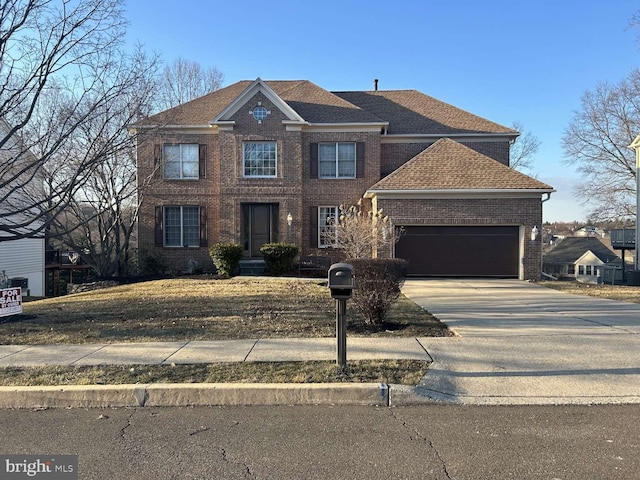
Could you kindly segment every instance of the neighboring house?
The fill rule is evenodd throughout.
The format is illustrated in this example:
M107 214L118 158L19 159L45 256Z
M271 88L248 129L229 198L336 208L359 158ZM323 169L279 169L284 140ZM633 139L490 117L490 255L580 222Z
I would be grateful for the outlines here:
M593 226L587 226L575 231L574 235L578 237L605 237L605 232L601 229L597 227Z
M9 286L23 286L23 294L41 297L45 295L45 242L44 235L39 234L32 238L22 238L4 241L0 238L0 273L4 271L9 280ZM3 201L0 207L0 223L21 234L28 233L28 228L23 227L13 228L12 225L20 224L26 216L21 214L13 214L15 207L19 208L23 198L27 197L31 194L10 184L1 188ZM31 155L21 145L18 138L10 138L0 149L0 169L3 173L2 178L6 178L21 165L21 157ZM6 138L10 133L10 126L4 121L0 119L0 139ZM0 237L7 237L7 233L0 229ZM31 186L35 183L31 181ZM35 224L36 229L39 224Z
M216 242L234 242L243 245L245 258L260 258L259 247L267 242L292 241L299 246L301 255L322 255L342 259L332 242L332 220L338 216L339 204L354 204L363 196L372 208L382 209L394 226L405 229L393 251L378 254L407 259L411 275L464 276L495 276L539 280L541 272L541 240L531 233L542 228L542 195L550 196L554 188L509 168L509 147L519 134L513 130L477 116L413 90L330 92L308 81L256 81L242 81L146 119L133 127L138 131L138 182L155 175L150 188L145 190L139 222L139 244L142 254L161 259L171 268L184 271L193 260L205 270L213 270L207 247Z
M620 269L620 277L622 273L622 261L614 252L607 247L597 237L568 237L563 240L552 250L543 257L543 271L560 279L573 279L585 283L598 283L600 278L604 277L604 266Z

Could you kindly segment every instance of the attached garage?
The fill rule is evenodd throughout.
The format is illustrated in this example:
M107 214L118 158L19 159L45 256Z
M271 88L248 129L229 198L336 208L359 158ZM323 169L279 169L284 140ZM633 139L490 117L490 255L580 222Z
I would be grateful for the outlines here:
M520 256L520 230L518 226L404 226L404 232L396 246L395 253L396 258L402 258L408 261L408 275L421 276L519 277Z

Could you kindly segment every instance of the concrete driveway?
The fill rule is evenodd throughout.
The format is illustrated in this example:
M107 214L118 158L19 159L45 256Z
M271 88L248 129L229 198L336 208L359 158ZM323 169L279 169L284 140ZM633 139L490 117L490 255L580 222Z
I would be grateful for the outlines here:
M581 296L568 295L530 283L514 280L419 279L405 281L403 293L448 325L458 336L451 338L420 338L421 342L433 359L433 364L418 388L406 393L414 402L439 400L444 402L478 404L543 404L640 403L640 305Z

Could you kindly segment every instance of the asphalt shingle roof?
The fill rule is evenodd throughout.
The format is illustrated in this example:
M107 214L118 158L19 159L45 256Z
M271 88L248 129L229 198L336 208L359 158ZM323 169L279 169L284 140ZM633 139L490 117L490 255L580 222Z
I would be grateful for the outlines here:
M560 242L556 247L544 256L544 263L553 264L567 264L574 263L589 250L603 262L608 263L620 259L617 255L602 243L598 238L592 237L567 237Z
M464 145L449 138L444 138L437 141L370 188L375 191L386 190L491 190L520 189L527 190L531 189L554 190L549 185L532 178L494 160Z
M516 131L487 120L414 90L377 91L363 92L330 92L307 80L293 80L289 81L264 81L268 86L306 121L312 123L389 123L388 134L426 134L445 135L470 133L474 134L504 134L517 135ZM244 80L152 116L136 125L206 125L221 112L253 82Z
M452 134L479 133L518 134L515 130L502 126L422 93L416 90L397 90L385 91L374 91L334 92L339 96L389 122L388 134L405 134L426 133L444 135Z

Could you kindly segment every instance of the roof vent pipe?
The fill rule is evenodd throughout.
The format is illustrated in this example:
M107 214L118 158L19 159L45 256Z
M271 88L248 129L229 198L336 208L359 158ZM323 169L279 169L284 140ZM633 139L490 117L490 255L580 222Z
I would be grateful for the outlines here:
M374 79L374 90L377 91L378 89L378 81L379 81L378 79Z

